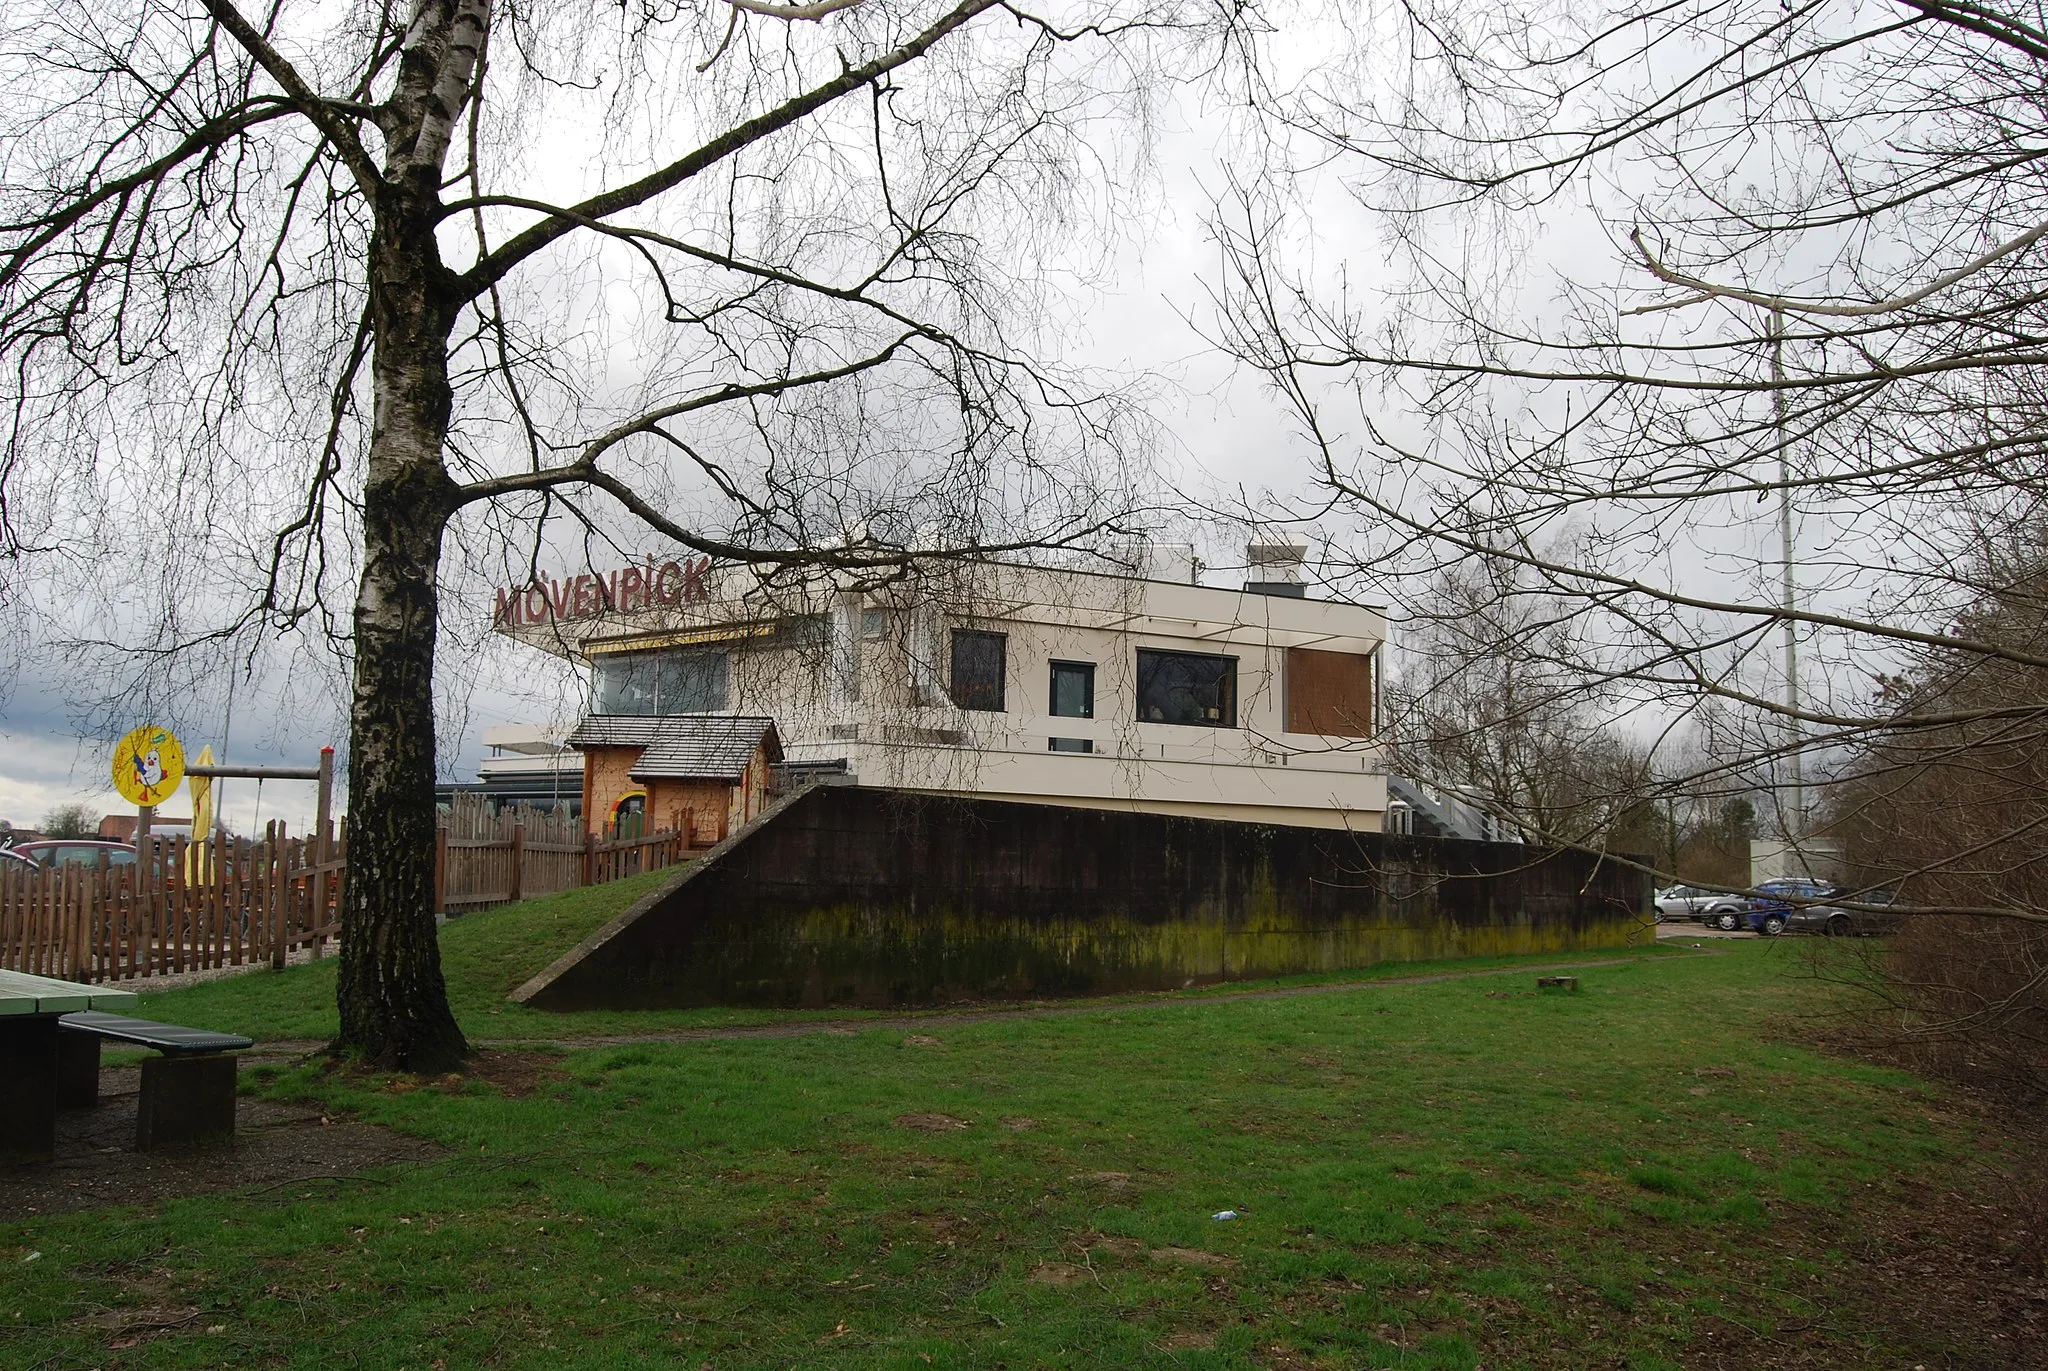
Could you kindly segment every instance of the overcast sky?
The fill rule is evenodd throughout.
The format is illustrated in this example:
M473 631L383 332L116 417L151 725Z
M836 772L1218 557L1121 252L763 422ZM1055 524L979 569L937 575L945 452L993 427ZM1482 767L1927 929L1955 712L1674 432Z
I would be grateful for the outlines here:
M1066 359L1146 378L1167 440L1161 457L1172 485L1184 490L1288 487L1298 479L1300 447L1257 377L1239 375L1231 362L1211 349L1185 318L1206 313L1203 283L1215 275L1216 252L1204 229L1210 187L1220 183L1214 136L1169 111L1161 136L1154 210L1120 253ZM127 810L108 776L112 737L80 737L84 691L54 666L23 663L0 693L0 818L33 827L56 805L76 802L102 813ZM501 642L470 650L489 605L444 604L450 635L443 648L440 684L442 777L473 779L482 750L479 730L494 723L573 723L579 700L563 664L531 648ZM189 754L210 744L218 757L249 765L312 766L321 744L346 742L338 679L300 662L237 679L230 702L224 672L219 696L181 732ZM311 783L228 782L222 796L223 820L244 833L264 819L310 823L314 805ZM1242 554L1221 532L1211 553L1220 561ZM183 790L162 812L189 816L189 791ZM1371 236L1359 232L1350 241L1369 245Z

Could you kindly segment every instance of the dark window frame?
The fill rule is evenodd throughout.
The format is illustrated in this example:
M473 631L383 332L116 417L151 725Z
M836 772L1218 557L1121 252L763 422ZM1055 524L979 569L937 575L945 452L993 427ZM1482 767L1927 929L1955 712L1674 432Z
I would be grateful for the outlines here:
M1237 728L1239 658L1235 656L1140 647L1136 649L1137 656L1135 703L1138 722L1189 727ZM1217 701L1214 705L1196 705L1197 709L1215 711L1216 717L1150 717L1147 694L1160 686L1160 673L1176 662L1185 664L1204 663L1222 667L1214 679ZM1165 688L1193 694L1193 688L1181 682Z
M1049 662L1048 687L1048 717L1093 719L1095 715L1095 693L1096 663L1072 660L1054 659ZM1065 713L1060 709L1059 682L1062 671L1080 674L1085 684L1085 701L1081 713Z
M955 707L965 711L1006 713L1007 634L987 630L954 628L949 641L949 668L948 693ZM976 645L994 648L994 672L963 682L963 647L971 648ZM990 664L985 660L977 665L984 669Z

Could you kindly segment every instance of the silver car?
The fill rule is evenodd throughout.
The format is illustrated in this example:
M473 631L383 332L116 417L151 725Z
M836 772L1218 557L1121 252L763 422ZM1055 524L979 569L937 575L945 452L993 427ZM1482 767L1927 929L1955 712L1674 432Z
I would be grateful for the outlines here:
M1827 936L1850 936L1887 933L1895 930L1902 916L1872 910L1819 904L1791 907L1784 913L1784 932L1818 933ZM1895 902L1895 893L1883 888L1861 891L1841 891L1833 897L1853 905L1889 906Z
M1676 885L1657 892L1655 902L1660 919L1697 920L1709 926L1732 932L1740 927L1748 904L1741 896L1684 885Z

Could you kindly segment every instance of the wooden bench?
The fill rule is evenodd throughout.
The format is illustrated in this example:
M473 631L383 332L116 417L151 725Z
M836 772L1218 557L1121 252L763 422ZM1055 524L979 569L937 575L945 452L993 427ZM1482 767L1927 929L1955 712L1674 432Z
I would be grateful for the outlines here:
M254 1045L247 1037L165 1024L98 1011L68 1013L59 1019L58 1101L63 1106L90 1107L97 1102L100 1046L106 1040L156 1049L162 1055L143 1059L135 1145L140 1152L226 1140L234 1135L238 1052Z

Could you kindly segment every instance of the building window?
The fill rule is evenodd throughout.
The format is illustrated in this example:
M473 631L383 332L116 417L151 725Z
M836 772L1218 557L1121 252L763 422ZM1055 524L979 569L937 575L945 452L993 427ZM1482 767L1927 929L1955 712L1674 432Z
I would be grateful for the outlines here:
M1295 648L1287 650L1285 671L1286 727L1287 732L1365 739L1373 735L1373 660L1371 655Z
M1094 690L1095 664L1087 663L1053 661L1050 668L1050 713L1052 717L1092 718L1094 714Z
M951 697L954 704L964 710L1003 712L1005 708L1006 635L998 633L970 630L954 630L951 639Z
M593 667L591 709L592 714L633 715L667 715L714 712L728 707L728 655L722 652L665 652L614 653L599 658Z
M1049 740L1049 751L1071 753L1092 753L1094 749L1092 739L1053 737Z
M1140 722L1235 728L1237 659L1232 657L1141 649L1137 651L1137 705Z

